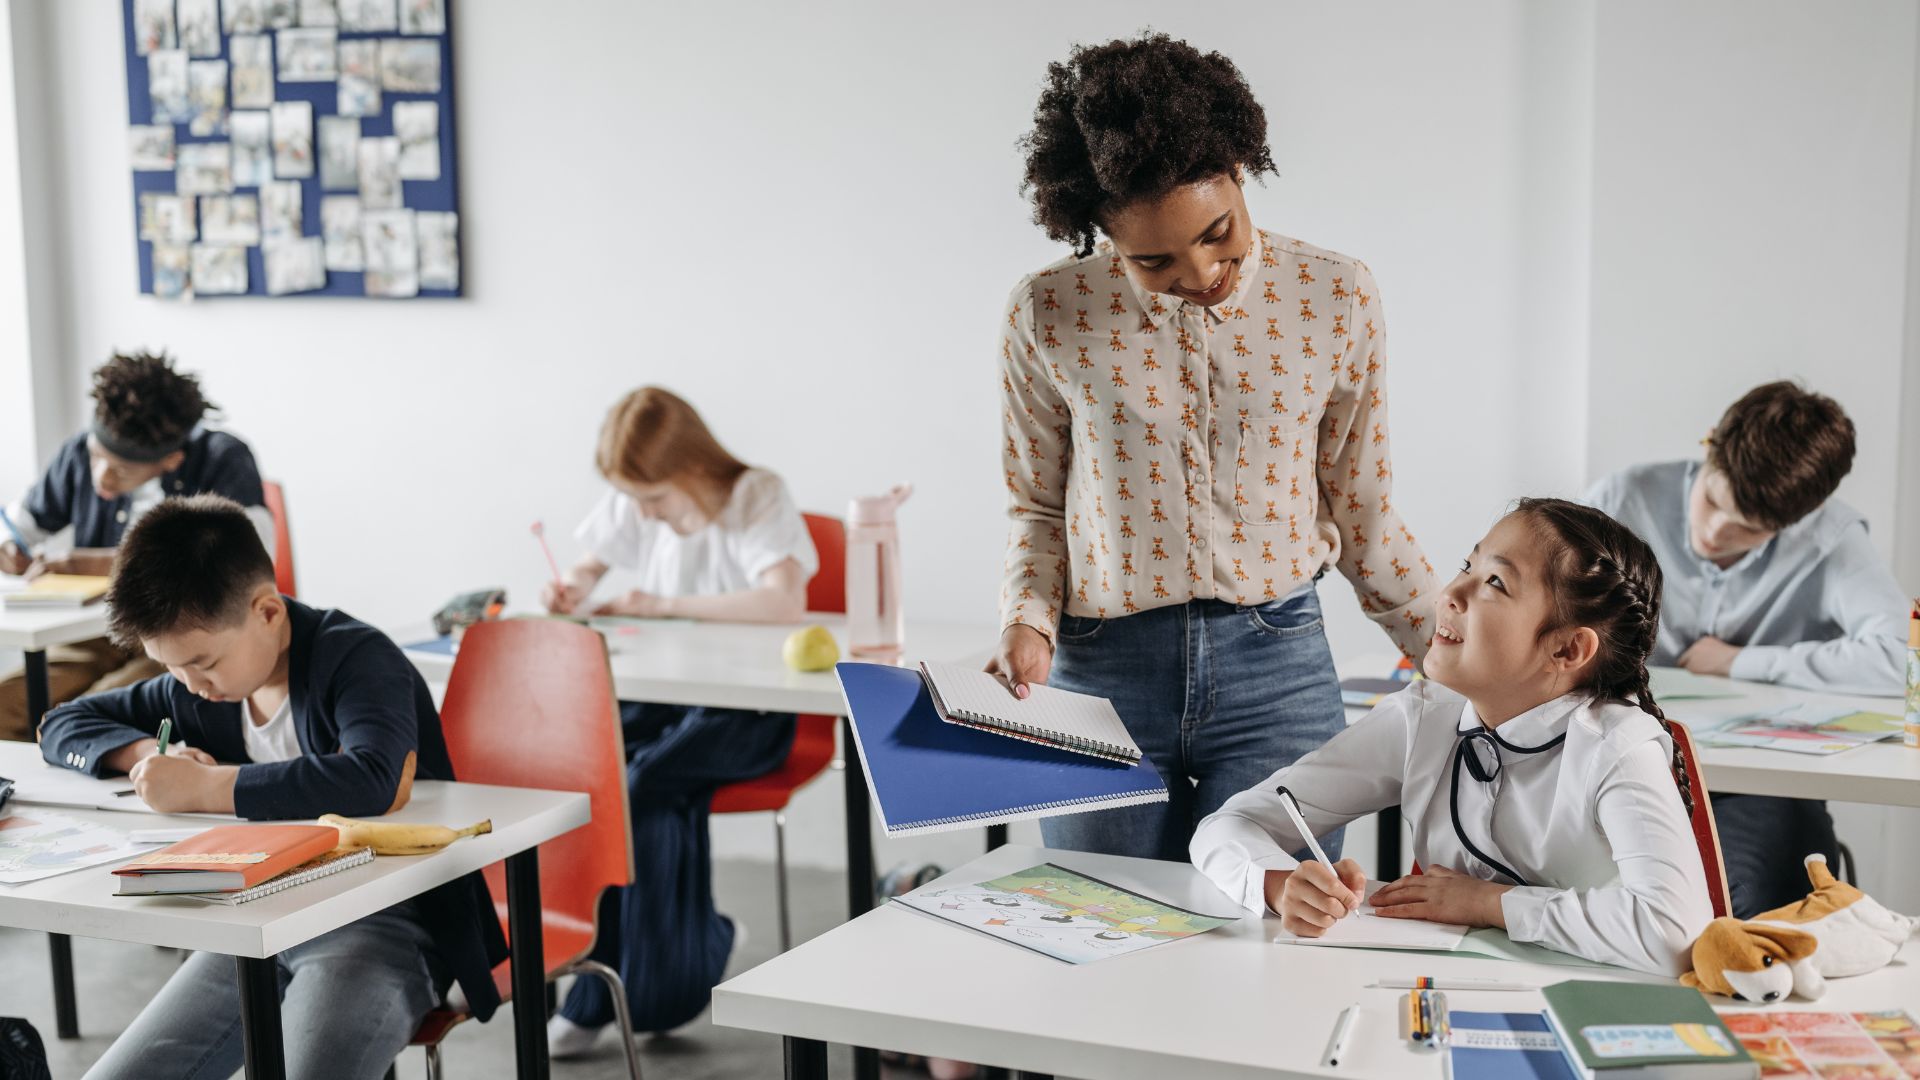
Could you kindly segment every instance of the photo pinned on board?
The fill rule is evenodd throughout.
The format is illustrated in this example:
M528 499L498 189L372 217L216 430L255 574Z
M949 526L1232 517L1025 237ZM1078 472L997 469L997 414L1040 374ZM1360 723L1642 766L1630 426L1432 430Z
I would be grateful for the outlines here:
M419 211L415 215L418 255L419 286L424 289L458 290L460 286L458 250L458 214L451 212Z
M133 23L136 55L146 56L162 50L171 50L177 47L174 0L135 0L133 8Z
M399 143L397 138L388 137L364 137L359 140L358 174L360 194L363 210L397 210L403 207L401 180L398 169Z
M259 199L252 195L231 195L227 196L206 196L201 199L201 234L204 241L210 244L249 246L260 244L262 239Z
M358 117L329 115L319 117L319 172L321 189L332 191L353 191L358 189L358 163L361 121Z
M224 31L229 35L254 35L262 33L267 27L265 0L222 0L222 23Z
M337 27L340 22L340 13L334 0L299 0L298 9L299 22L302 27Z
M189 245L154 243L151 248L152 292L157 299L182 299L191 298L191 266Z
M392 119L394 134L399 143L398 175L404 180L439 180L441 173L438 103L433 101L400 101L392 106Z
M337 90L337 110L339 115L352 117L379 116L382 106L379 42L375 40L349 40L340 42L338 47L340 72Z
M139 238L154 243L187 244L196 240L195 217L195 202L193 197L175 194L143 193L140 197L140 215Z
M302 186L298 181L274 181L262 186L260 191L262 243L268 244L302 238L303 213Z
M386 91L402 93L439 93L441 89L441 58L439 41L430 40L412 40L401 38L380 39L380 66L382 86Z
M437 35L446 33L446 12L444 0L401 0L400 21L402 34L411 35Z
M337 31L332 28L302 28L283 30L277 34L278 52L277 59L279 80L283 82L326 82L335 80L338 74L337 53Z
M247 247L203 244L193 244L191 251L191 288L196 295L234 295L247 293L248 286Z
M328 195L321 199L321 218L324 247L325 268L330 271L359 272L365 269L361 205L359 197L354 195Z
M189 90L193 116L189 123L189 131L196 136L207 136L227 133L228 62L224 60L197 60L189 62Z
M366 267L364 279L365 295L396 298L405 298L417 295L419 288L417 242L412 210L362 210L362 233Z
M185 123L191 120L193 113L189 92L187 55L182 49L164 49L148 54L148 84L152 123Z
M264 20L267 28L278 30L297 26L297 0L264 0Z
M258 187L272 180L272 154L269 111L263 110L237 110L229 114L230 142L232 149L232 164L233 180L235 187Z
M322 238L312 237L266 244L263 248L267 293L275 296L319 290L325 287L326 281Z
M312 137L312 103L304 101L274 102L271 108L271 131L274 176L280 179L303 179L313 176L314 170Z
M339 0L338 6L341 31L360 33L392 33L399 28L396 0Z
M175 151L174 128L170 125L131 125L129 131L130 154L133 171L172 171L175 166Z
M236 108L268 109L274 101L274 73L271 43L269 37L256 35L235 35L228 40L232 84L231 91L232 105Z
M213 143L183 143L176 146L175 192L182 195L226 194L233 190L230 144L223 142Z
M191 57L200 58L218 57L221 53L221 29L217 0L177 0L177 24L179 44Z

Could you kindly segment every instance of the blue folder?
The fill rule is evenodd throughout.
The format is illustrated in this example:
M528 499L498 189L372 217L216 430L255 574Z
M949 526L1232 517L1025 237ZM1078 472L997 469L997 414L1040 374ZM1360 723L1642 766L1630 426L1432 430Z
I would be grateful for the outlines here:
M1452 1075L1461 1080L1576 1080L1576 1073L1570 1068L1543 1013L1496 1013L1455 1011L1449 1014Z
M1168 791L1150 760L1130 766L945 722L938 715L918 669L843 662L835 667L850 713L856 744L886 836L911 835L1168 800Z

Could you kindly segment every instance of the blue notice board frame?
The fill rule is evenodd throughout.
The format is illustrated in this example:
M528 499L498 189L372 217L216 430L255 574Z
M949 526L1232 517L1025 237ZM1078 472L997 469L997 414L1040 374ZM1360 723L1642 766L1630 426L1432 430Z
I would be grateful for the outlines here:
M442 76L438 93L407 93L383 89L380 115L360 118L362 138L394 135L391 106L397 101L433 101L438 103L441 174L438 180L401 180L403 208L418 211L459 211L455 130L453 40L454 0L445 0L445 32L438 35L406 35L408 41L438 40ZM123 44L126 60L129 125L153 124L147 58L137 53L134 0L123 0ZM273 40L275 101L305 101L312 104L315 157L319 149L319 117L337 114L337 82L284 82L279 79L277 30L260 31ZM152 241L140 238L140 202L142 194L174 194L176 174L171 171L133 171L132 211L134 216L140 293L153 294ZM274 299L332 296L366 297L363 272L329 270L325 287ZM347 192L322 192L317 165L312 176L297 181L302 185L302 235L321 236L321 196ZM262 246L247 247L248 287L246 294L202 295L200 300L268 295ZM460 287L452 289L419 288L417 298L454 298L462 296L466 281L464 219L458 219ZM175 146L226 141L226 135L194 136L185 122L173 124ZM398 32L354 33L336 29L338 40L374 40L403 37ZM229 61L229 112L231 108L231 74L230 39L222 26L219 57L194 57ZM259 195L258 186L235 186L232 193Z

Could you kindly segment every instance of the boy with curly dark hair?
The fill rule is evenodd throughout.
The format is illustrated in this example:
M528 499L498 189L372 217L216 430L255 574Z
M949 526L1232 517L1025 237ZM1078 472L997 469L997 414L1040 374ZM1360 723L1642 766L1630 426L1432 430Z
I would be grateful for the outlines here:
M176 370L169 357L141 351L115 355L93 373L94 416L88 429L64 442L40 481L6 511L32 550L23 550L11 540L0 545L0 573L17 575L47 572L108 575L121 537L146 512L168 496L219 494L241 505L269 551L274 547L273 519L264 506L263 486L250 448L237 437L203 423L215 406L204 396L196 377ZM50 706L85 694L123 686L160 673L151 661L102 637L48 650ZM0 739L31 740L37 719L28 715L24 676L18 673L0 681ZM70 528L71 550L57 553L45 543Z
M1231 60L1158 33L1078 48L1050 68L1023 149L1035 224L1073 253L1020 280L1002 317L999 362L1009 526L1001 599L1002 638L989 666L1017 696L1042 683L1110 698L1136 742L1169 780L1169 801L1043 820L1048 846L1184 860L1195 824L1233 795L1317 748L1346 725L1314 583L1331 568L1349 580L1368 616L1416 661L1429 649L1437 584L1431 567L1392 503L1386 396L1386 324L1374 276L1360 260L1254 227L1242 186L1274 169L1264 110Z

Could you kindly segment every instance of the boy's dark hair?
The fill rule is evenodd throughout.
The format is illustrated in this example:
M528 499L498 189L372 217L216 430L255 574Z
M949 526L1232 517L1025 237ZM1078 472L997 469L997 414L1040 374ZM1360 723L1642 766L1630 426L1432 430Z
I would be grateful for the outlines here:
M1053 62L1034 114L1035 128L1020 141L1027 158L1022 192L1031 192L1035 221L1051 239L1072 244L1077 256L1093 251L1096 229L1109 211L1137 200L1156 198L1186 184L1243 169L1254 176L1276 171L1268 144L1265 115L1237 67L1219 52L1204 53L1164 34L1147 32L1135 39L1075 48L1066 63Z
M1651 693L1647 662L1655 647L1663 576L1654 552L1638 535L1601 510L1562 499L1522 498L1513 510L1530 524L1547 547L1546 584L1553 607L1541 634L1582 626L1592 628L1600 639L1587 686L1600 699L1635 705L1658 720L1673 739L1673 771L1689 816L1695 807L1677 737Z
M240 618L260 584L274 585L274 567L251 520L237 503L218 495L200 495L165 499L147 513L125 534L116 554L109 597L111 634L122 646L137 649L141 641L174 632L222 627Z
M1726 410L1708 441L1707 464L1725 475L1737 509L1754 523L1772 531L1785 528L1815 510L1831 496L1851 468L1855 452L1855 427L1836 401L1784 380L1767 383L1749 391Z
M116 354L92 374L96 429L104 429L116 445L134 452L120 455L136 460L156 460L182 446L206 412L216 407L203 396L196 377L174 370L171 358L141 351L128 354ZM117 455L121 451L109 446Z

